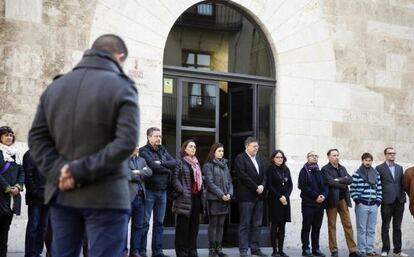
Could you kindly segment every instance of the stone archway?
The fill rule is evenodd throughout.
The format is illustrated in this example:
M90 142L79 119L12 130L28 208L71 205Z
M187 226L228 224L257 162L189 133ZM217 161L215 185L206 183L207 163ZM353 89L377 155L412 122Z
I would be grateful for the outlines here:
M245 11L259 24L267 37L274 55L277 74L276 113L276 139L279 146L288 147L292 139L283 126L280 126L280 119L291 114L301 113L301 103L312 104L313 99L308 97L313 94L315 80L320 81L334 81L336 70L334 52L329 30L322 14L322 9L318 0L272 1L235 0L231 2ZM151 1L126 1L120 2L108 0L98 0L91 28L91 40L103 33L116 33L126 38L130 51L130 58L126 65L126 72L135 79L140 90L140 100L142 107L142 126L155 125L161 125L162 94L161 90L163 57L164 46L169 32L175 21L187 8L201 1L194 0L188 1L178 1L160 0L155 2ZM145 136L141 131L141 143L145 142Z

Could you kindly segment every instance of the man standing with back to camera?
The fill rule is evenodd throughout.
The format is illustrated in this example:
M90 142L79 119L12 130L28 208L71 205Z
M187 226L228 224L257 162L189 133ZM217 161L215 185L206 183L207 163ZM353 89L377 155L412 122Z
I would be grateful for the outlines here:
M133 151L137 143L139 128L139 112L137 100L137 91L133 82L123 73L122 66L128 54L124 41L116 35L106 34L96 39L91 49L86 51L80 63L70 72L55 80L42 94L36 115L29 133L29 145L40 172L46 177L45 202L51 204L51 220L53 232L52 257L74 257L79 255L85 233L88 235L90 257L118 257L122 254L131 204L128 183L130 175L127 159Z

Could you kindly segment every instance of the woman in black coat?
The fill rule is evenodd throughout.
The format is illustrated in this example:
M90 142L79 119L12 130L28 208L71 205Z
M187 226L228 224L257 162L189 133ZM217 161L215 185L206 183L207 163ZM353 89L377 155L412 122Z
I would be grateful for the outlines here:
M271 156L271 164L266 170L268 194L268 202L270 214L271 226L271 241L273 249L272 257L273 256L289 257L284 253L283 249L285 233L285 223L291 221L291 210L289 198L293 188L293 185L289 169L285 164L287 159L282 150L276 150Z
M173 202L172 211L176 213L175 251L177 257L197 257L197 239L199 224L199 219L201 207L201 199L203 184L201 169L198 161L195 155L196 151L196 145L194 140L187 140L182 144L180 153L181 157L181 164L173 171L172 180L174 190L178 196Z
M22 161L19 157L16 150L13 146L15 139L14 133L10 127L2 126L4 127L0 127L0 257L7 257L7 250L8 234L13 215L13 214L20 215L21 201L20 193L23 189L24 177L24 172L22 166Z
M222 247L223 227L226 216L229 212L230 206L230 201L233 194L233 187L230 173L227 164L227 160L223 158L224 154L224 146L220 143L216 143L211 146L206 162L203 167L203 173L205 177L205 182L207 191L206 195L207 203L207 209L209 217L208 237L209 239L209 257L219 256L220 257L226 257L227 255L222 252Z

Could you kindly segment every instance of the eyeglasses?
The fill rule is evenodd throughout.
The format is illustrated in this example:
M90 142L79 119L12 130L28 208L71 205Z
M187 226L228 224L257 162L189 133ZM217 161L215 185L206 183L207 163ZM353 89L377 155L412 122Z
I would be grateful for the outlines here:
M396 155L396 152L388 152L385 154L390 155Z
M319 155L311 154L312 155L308 155L308 157L312 157L317 158L319 157Z

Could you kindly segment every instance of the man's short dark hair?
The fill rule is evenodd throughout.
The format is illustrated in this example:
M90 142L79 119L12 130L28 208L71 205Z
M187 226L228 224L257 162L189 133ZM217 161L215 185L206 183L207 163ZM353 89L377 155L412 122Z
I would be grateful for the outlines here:
M365 153L363 153L361 157L362 162L363 160L368 159L373 160L373 155L367 152Z
M247 137L244 142L245 146L247 146L252 143L254 142L258 142L256 138L252 137Z
M331 149L329 149L327 153L327 156L330 156L331 152L336 151L339 153L339 150L335 148Z
M151 127L147 129L146 134L148 136L152 136L153 132L155 131L159 131L161 130L157 127Z
M394 148L389 146L390 147L386 147L384 150L384 155L387 154L388 150L394 150Z
M109 52L112 54L124 54L124 56L123 60L125 60L126 59L128 55L128 51L125 43L122 38L116 35L112 34L105 34L100 36L96 39L92 45L92 48Z

